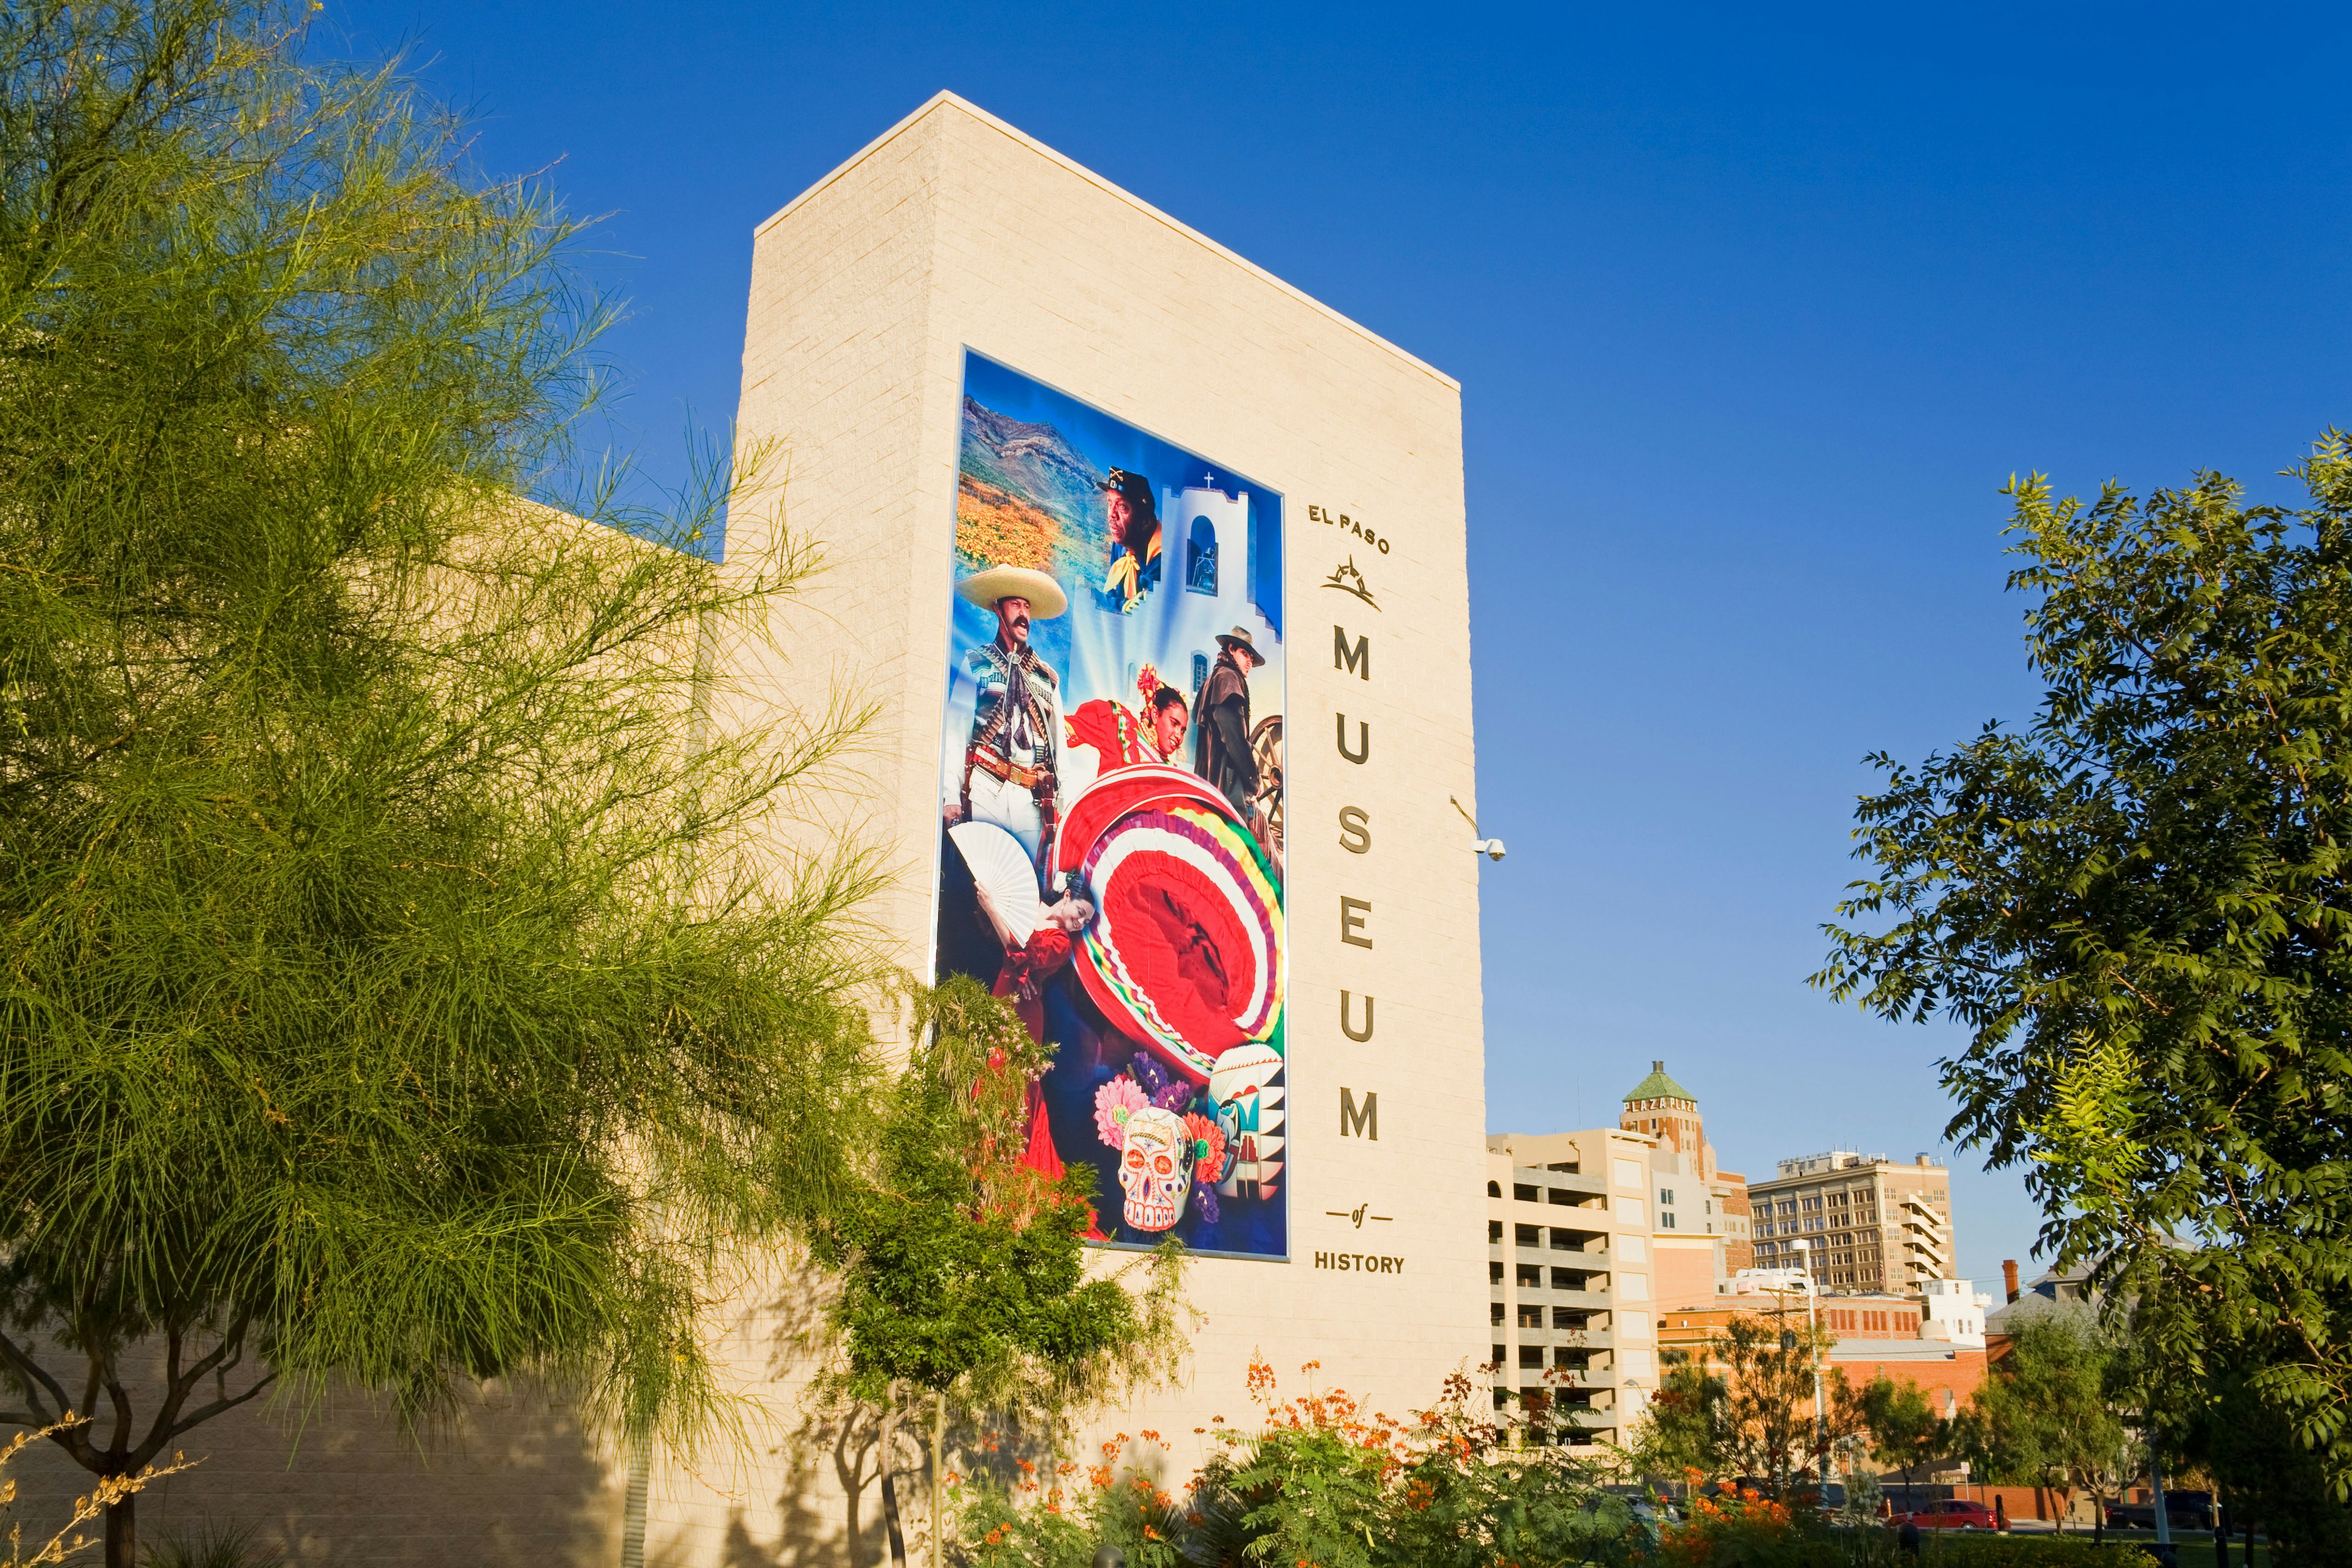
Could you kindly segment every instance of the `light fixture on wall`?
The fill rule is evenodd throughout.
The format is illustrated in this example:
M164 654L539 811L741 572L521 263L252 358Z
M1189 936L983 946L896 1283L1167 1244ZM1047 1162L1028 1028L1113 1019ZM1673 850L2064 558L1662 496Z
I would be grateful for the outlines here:
M1502 839L1480 837L1475 838L1472 847L1474 854L1484 854L1492 861L1499 862L1507 852ZM1480 832L1475 819L1462 806L1457 798L1449 795L1449 801L1471 826L1475 836Z

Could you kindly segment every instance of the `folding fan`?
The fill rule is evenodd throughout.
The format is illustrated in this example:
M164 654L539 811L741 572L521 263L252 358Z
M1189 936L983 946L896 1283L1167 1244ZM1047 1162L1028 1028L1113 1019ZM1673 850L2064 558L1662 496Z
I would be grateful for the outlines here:
M1044 919L1036 872L1027 852L1011 833L992 824L967 820L947 830L971 871L976 886L1019 945L1024 945Z

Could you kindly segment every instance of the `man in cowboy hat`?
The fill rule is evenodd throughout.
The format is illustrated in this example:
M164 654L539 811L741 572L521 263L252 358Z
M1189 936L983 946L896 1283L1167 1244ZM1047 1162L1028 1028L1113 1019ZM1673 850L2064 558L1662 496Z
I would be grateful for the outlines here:
M1195 772L1224 794L1244 821L1253 821L1259 771L1249 743L1250 720L1249 672L1265 662L1246 627L1235 626L1231 633L1219 635L1220 656L1202 684L1195 708Z
M956 584L959 596L994 613L997 636L967 655L965 664L978 689L956 796L942 805L949 824L966 819L993 823L1010 832L1042 866L1058 814L1058 748L1062 728L1057 677L1029 644L1032 619L1052 619L1066 612L1068 597L1051 574L1030 568L998 564L970 575Z

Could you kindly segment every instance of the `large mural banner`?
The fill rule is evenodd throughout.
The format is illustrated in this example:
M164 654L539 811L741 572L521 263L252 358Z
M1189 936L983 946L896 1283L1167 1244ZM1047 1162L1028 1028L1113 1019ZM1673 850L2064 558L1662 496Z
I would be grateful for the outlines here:
M947 691L940 780L942 822L935 957L938 976L972 975L1010 1001L1053 1059L1032 1092L1025 1162L1050 1176L1076 1163L1095 1168L1096 1240L1147 1247L1172 1234L1197 1251L1276 1259L1286 1256L1281 495L969 351L965 358Z

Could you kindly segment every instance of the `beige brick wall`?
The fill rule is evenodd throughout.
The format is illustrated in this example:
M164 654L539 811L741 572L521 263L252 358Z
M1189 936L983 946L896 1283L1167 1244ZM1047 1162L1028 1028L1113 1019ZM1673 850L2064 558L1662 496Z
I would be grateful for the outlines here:
M766 690L802 699L824 678L847 678L881 706L871 759L835 810L887 846L901 876L885 903L886 930L910 969L928 965L962 352L968 347L1281 491L1286 499L1291 1261L1195 1260L1190 1294L1203 1316L1184 1384L1100 1422L1104 1430L1168 1434L1167 1473L1180 1480L1203 1456L1193 1427L1246 1415L1246 1363L1262 1352L1296 1392L1302 1362L1319 1359L1318 1387L1342 1386L1396 1414L1433 1401L1447 1371L1486 1354L1477 862L1450 795L1475 812L1458 388L1454 382L984 113L943 94L761 227L756 242L740 418L745 437L789 445L788 527L824 540L833 563L757 668ZM713 1561L731 1530L791 1561L808 1558L832 1502L782 1497L783 1476L740 1504L672 1471L658 1481L653 1544L681 1561ZM1339 1091L1380 1094L1380 1141L1339 1136ZM1318 1270L1317 1249L1403 1256L1402 1276ZM1374 1039L1349 1042L1337 1026L1340 990L1379 998ZM1374 644L1370 682L1333 667L1333 624ZM1371 952L1338 942L1341 894L1371 901ZM1380 610L1318 585L1350 554L1370 579ZM1373 726L1370 763L1342 762L1333 741L1339 712ZM1340 848L1336 816L1344 805L1370 813L1374 847L1361 857ZM1363 520L1391 543L1388 553L1308 517L1310 505ZM764 542L757 521L736 521L730 554L756 560Z

